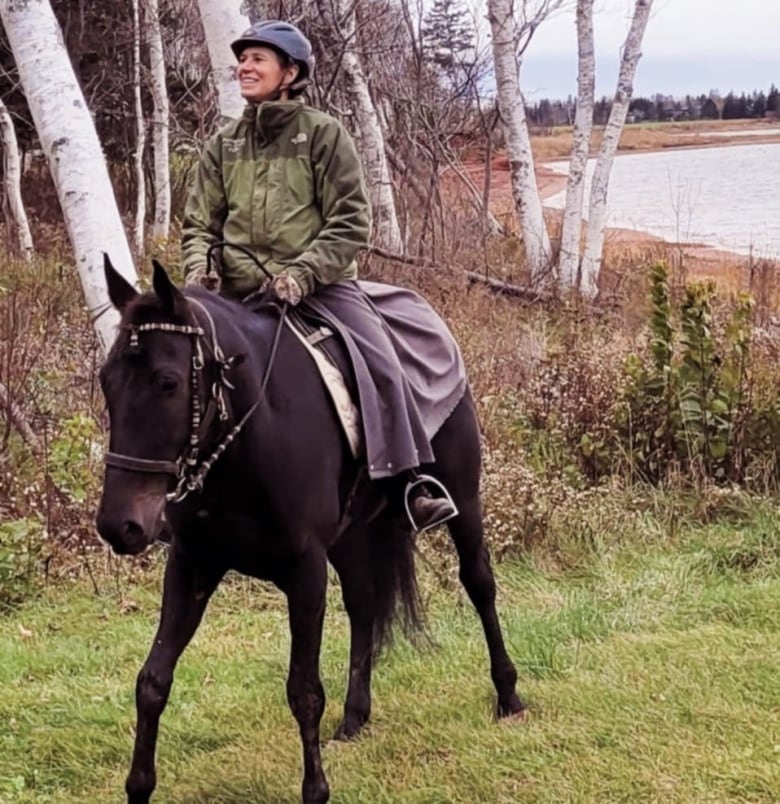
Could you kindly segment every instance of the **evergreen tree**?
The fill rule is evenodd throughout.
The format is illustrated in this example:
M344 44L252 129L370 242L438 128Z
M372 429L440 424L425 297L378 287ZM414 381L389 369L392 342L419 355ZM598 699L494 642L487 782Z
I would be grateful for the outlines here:
M461 0L434 0L433 6L425 17L422 29L423 41L428 58L440 67L448 71L473 64L474 38L474 27Z
M766 112L776 112L780 111L780 90L772 83L767 97L766 106Z
M751 116L757 118L761 118L765 116L767 105L767 98L763 91L762 91L755 94L751 108Z

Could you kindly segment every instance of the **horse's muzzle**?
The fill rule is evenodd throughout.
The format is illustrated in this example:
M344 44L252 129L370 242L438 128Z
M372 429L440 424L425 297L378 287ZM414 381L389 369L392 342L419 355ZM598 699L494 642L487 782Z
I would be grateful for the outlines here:
M164 534L166 527L164 518L165 498L164 480L161 487L152 491L147 489L144 493L130 493L110 494L106 485L97 514L96 523L98 533L111 547L115 553L122 555L135 555L140 553Z
M108 520L99 516L97 520L97 528L100 535L111 547L117 555L136 555L144 551L151 542L147 537L141 525L134 521L128 520L115 524L109 524Z

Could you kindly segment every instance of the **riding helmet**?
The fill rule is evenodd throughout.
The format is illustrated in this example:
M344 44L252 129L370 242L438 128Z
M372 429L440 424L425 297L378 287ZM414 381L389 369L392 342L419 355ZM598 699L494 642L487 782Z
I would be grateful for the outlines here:
M244 32L241 37L233 42L230 47L237 59L244 49L251 46L264 45L270 46L288 57L299 67L300 74L292 88L301 88L306 85L314 72L315 61L311 44L307 37L293 24L277 20L269 20L256 23Z

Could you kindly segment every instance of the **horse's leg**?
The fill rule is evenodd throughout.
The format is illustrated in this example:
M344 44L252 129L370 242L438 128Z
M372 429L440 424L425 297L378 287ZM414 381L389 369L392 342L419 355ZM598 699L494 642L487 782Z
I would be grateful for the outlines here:
M166 565L160 622L150 653L137 678L136 693L137 721L135 743L130 771L125 784L129 804L147 804L156 785L155 752L160 717L167 703L176 663L197 629L208 601L224 573L211 567L207 570L195 564L173 546Z
M288 703L298 723L302 742L304 771L302 797L304 804L323 804L329 799L329 788L322 768L319 739L319 726L325 703L325 696L319 673L319 662L325 606L327 579L327 559L324 551L317 546L301 556L280 586L287 595L291 636L291 651L287 690Z
M460 516L447 523L458 553L460 568L460 579L477 611L482 623L490 657L491 675L497 694L497 715L501 717L518 714L526 708L516 692L517 672L507 653L496 609L496 587L488 551L484 540L480 500L474 493L467 500L457 499Z
M350 657L348 686L344 710L344 716L334 735L334 739L345 740L355 737L369 718L371 707L371 694L370 690L373 653L374 604L374 586L368 540L362 532L358 538L339 542L332 550L329 557L340 578L343 600L350 624Z

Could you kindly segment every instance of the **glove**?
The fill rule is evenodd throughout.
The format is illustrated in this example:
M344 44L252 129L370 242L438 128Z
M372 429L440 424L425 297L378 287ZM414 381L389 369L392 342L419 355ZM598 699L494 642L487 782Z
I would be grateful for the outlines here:
M286 274L280 274L271 281L270 288L270 293L272 297L281 301L286 302L293 306L297 305L303 297L303 292L299 283L292 277Z
M202 266L199 266L186 274L184 281L184 286L199 286L214 291L219 291L220 287L220 278L215 272L207 273L206 268Z

